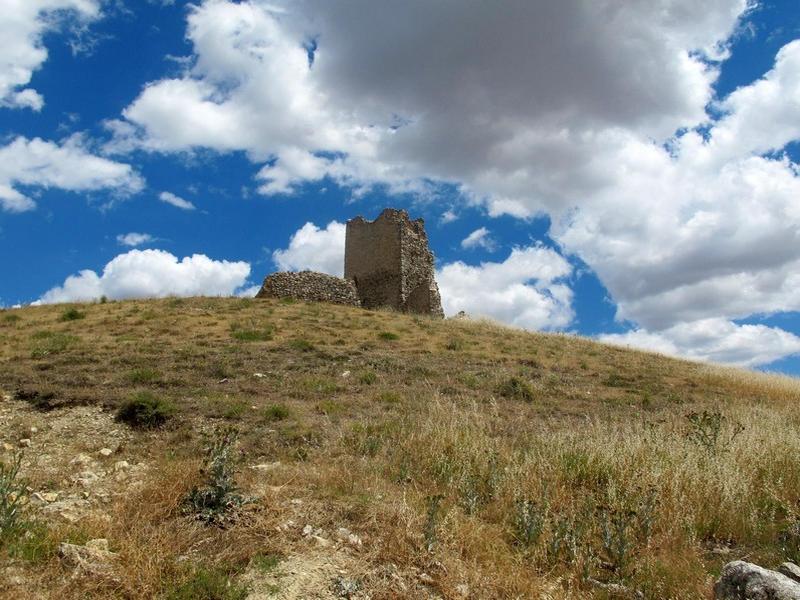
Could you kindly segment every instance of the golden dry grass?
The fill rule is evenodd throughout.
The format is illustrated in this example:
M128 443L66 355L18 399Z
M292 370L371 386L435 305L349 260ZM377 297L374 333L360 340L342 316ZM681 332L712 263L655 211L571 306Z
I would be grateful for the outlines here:
M295 555L312 552L299 532L282 526L290 520L332 532L344 526L363 537L363 548L348 551L348 566L374 598L441 596L487 598L606 598L590 579L620 583L651 598L705 598L723 563L740 557L769 566L800 557L800 383L791 378L697 364L599 344L578 337L526 333L485 322L445 321L317 304L200 298L82 305L86 318L62 322L63 307L36 307L0 313L0 387L30 401L39 410L68 411L71 405L97 403L113 410L137 391L147 391L175 404L178 414L169 426L154 433L137 431L129 451L149 460L151 475L143 489L117 499L108 509L112 520L77 524L84 537L107 537L125 565L114 582L82 577L76 584L54 555L23 568L45 574L40 587L62 597L155 598L190 577L196 565L221 568L236 582L258 554ZM198 479L199 451L216 426L237 426L242 456L241 487L259 499L231 529L209 528L180 514L180 500ZM246 465L274 461L281 464L269 472L253 472ZM51 534L61 539L76 534L61 527Z

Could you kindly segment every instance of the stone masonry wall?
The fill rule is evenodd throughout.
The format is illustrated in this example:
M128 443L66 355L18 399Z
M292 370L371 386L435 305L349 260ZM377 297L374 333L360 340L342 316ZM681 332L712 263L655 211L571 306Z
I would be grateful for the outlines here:
M371 222L359 217L348 221L346 232L345 261L345 278L354 280L363 306L368 308L388 306L400 311L443 316L439 292L434 277L434 257L430 250L422 219L411 221L405 210L385 209L377 219Z
M357 290L352 281L316 272L307 271L303 272L277 272L266 277L261 289L255 297L260 298L290 298L314 302L325 302L356 306L360 306Z

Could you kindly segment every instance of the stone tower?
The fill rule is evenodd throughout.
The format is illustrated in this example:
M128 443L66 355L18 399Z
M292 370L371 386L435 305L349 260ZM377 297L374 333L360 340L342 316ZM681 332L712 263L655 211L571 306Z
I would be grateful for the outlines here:
M399 311L427 314L443 318L440 295L434 277L434 257L429 247L423 219L411 221L406 211L386 208L374 222L358 217L347 221L346 232L344 278L354 280L363 307L370 308L387 306Z

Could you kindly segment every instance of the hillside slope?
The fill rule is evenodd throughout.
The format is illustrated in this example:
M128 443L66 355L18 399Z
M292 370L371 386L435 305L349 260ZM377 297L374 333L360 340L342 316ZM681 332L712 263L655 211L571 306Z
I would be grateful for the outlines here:
M741 556L769 567L800 556L800 385L796 380L700 365L607 346L569 336L533 334L466 320L444 321L328 305L255 300L195 298L27 308L0 312L0 459L8 466L21 451L27 503L16 524L0 537L0 595L11 598L516 598L605 598L616 592L598 583L618 583L649 598L705 598L722 564ZM81 546L100 537L109 543L80 560L59 555L61 541ZM217 486L206 495L191 490L216 477ZM204 464L205 449L216 443L215 465Z

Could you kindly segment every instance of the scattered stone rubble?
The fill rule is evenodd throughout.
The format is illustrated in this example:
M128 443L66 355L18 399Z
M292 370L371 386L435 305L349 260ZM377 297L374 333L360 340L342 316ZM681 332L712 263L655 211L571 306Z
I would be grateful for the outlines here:
M374 222L357 217L347 222L343 278L308 271L299 273L280 272L269 275L256 297L291 298L308 301L319 301L372 308L387 307L400 311L443 317L440 294L434 276L434 257L430 249L422 218L412 221L406 211L386 208Z

